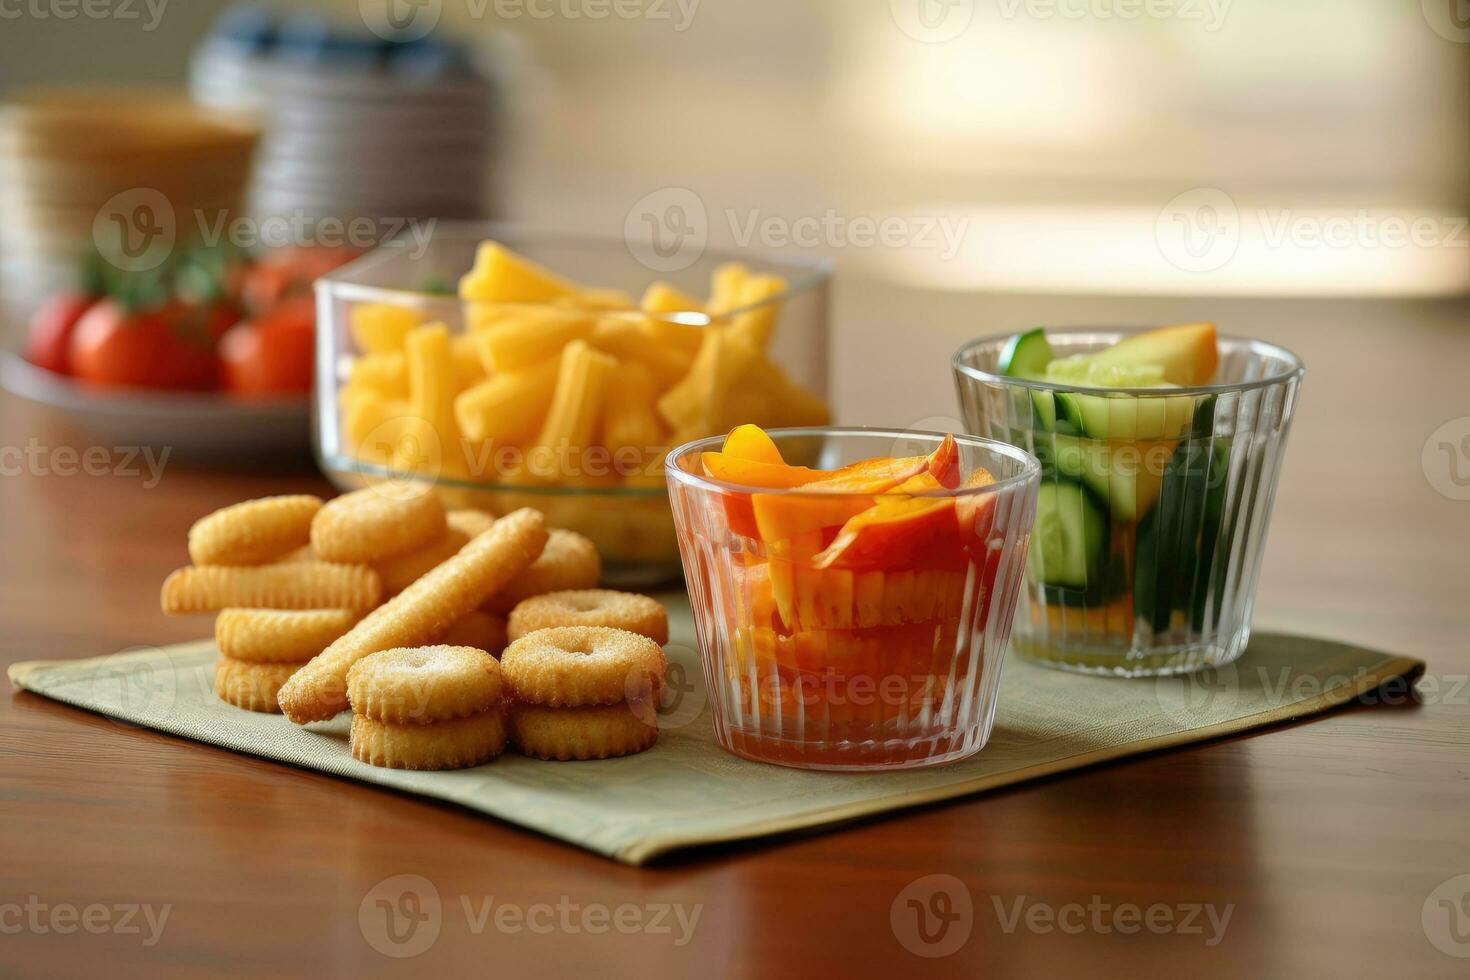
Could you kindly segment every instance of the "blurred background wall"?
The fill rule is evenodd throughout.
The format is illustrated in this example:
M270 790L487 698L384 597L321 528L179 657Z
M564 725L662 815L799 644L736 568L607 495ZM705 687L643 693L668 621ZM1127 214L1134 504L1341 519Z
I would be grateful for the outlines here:
M1431 318L1462 323L1470 271L1470 15L1461 0L638 0L320 0L289 5L360 27L393 3L399 15L472 40L503 81L509 123L501 136L495 178L502 217L617 236L642 203L674 188L692 189L704 210L711 243L781 247L761 230L768 219L789 232L796 221L828 222L807 249L835 257L840 270L833 359L839 411L856 422L877 411L861 395L885 370L844 337L873 337L901 327L933 365L935 411L950 402L943 360L960 340L1033 322L1141 322L1215 315L1238 333L1301 321L1298 299L1318 299L1311 322L1384 322L1403 312L1356 302L1451 302ZM70 80L185 81L191 52L227 3L208 0L91 0L109 16L58 16L73 0L0 0L0 87ZM905 216L908 239L855 245L850 221ZM1376 238L1386 222L1429 222L1427 241L1386 246ZM916 246L913 237L923 226L954 230L956 242Z
M1155 211L1181 188L1218 187L1250 205L1464 211L1470 196L1470 21L1463 0L1159 0L853 0L639 0L624 17L592 0L391 0L416 15L437 15L439 28L479 39L509 80L514 123L506 138L504 209L512 216L583 223L590 217L619 223L637 195L669 183L691 186L716 210L723 206L802 214L833 207L849 214L914 209L1010 220L997 206L1062 207L1107 226L1106 209ZM89 16L66 0L3 0L0 4L0 88L57 80L184 81L190 52L226 4L220 0L94 0L108 16ZM352 24L390 0L316 0L288 6L321 10ZM982 272L906 270L943 284L995 286ZM1402 288L1431 292L1456 288L1453 275L1406 272ZM905 271L880 257L868 264ZM716 220L712 238L730 229Z

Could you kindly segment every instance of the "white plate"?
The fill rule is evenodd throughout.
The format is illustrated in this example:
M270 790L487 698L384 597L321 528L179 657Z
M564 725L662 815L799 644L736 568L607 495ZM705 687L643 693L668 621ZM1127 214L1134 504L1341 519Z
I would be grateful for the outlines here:
M38 367L9 351L0 355L0 386L20 397L51 408L67 422L114 447L133 446L168 447L179 455L245 458L264 455L303 454L311 443L310 398L254 402L236 401L219 394L115 389L90 389Z

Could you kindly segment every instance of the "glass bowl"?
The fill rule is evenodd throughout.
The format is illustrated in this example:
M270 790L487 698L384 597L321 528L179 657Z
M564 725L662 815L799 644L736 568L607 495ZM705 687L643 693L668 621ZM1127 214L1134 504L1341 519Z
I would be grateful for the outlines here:
M883 509L872 494L757 489L706 477L700 454L722 448L719 438L693 442L672 452L666 463L680 545L718 742L744 758L799 768L833 770L895 770L940 764L970 756L985 745L992 725L1004 655L1023 571L1040 472L1036 459L1005 443L959 435L950 462L959 468L960 488L882 497ZM809 427L769 432L787 462L829 469L879 457L924 457L945 443L940 433ZM848 538L860 514L887 516ZM981 467L994 478L988 485L969 486Z
M1217 384L1176 388L1095 388L1020 379L999 374L997 366L1009 335L975 341L957 352L953 360L962 411L971 432L1003 440L1035 454L1043 467L1033 550L1028 566L1026 611L1017 618L1015 647L1020 655L1049 666L1109 675L1154 676L1223 665L1241 656L1249 638L1253 598L1280 469L1304 368L1290 351L1259 341L1220 337ZM1102 350L1135 331L1076 329L1045 333L1057 358Z
M537 232L494 224L438 222L424 241L406 234L319 280L314 433L320 465L343 490L392 477L432 480L450 506L480 507L500 513L525 505L543 511L550 525L580 532L598 545L609 584L646 586L678 579L681 570L662 466L669 447L692 438L717 435L738 423L797 424L826 421L827 316L831 269L824 263L741 253L707 252L679 273L655 273L634 258L639 251L628 240ZM479 246L489 240L579 286L575 293L531 302L458 298L455 286L484 259ZM630 305L655 281L701 302L730 262L742 265L741 281L775 283L760 300L744 303L727 298L699 309L655 314ZM498 337L490 355L483 338Z

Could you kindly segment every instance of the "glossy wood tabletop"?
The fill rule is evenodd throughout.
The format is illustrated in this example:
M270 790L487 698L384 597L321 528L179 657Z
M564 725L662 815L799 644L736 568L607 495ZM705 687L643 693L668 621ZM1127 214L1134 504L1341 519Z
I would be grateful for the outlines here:
M1339 317L1329 303L1303 321L1288 304L1259 333L1299 348L1312 367L1280 494L1257 612L1258 624L1346 639L1428 660L1421 697L1358 705L1312 721L1121 763L824 833L708 850L637 870L457 809L131 727L19 691L0 701L0 973L29 976L383 975L609 976L764 975L1464 976L1470 956L1470 876L1470 790L1470 612L1470 493L1470 401L1464 377L1470 349L1464 305L1386 304ZM0 658L79 658L207 635L208 619L164 619L157 609L158 582L185 558L184 531L201 513L248 496L328 488L307 462L293 471L245 463L225 472L170 458L156 480L143 460L106 445L88 474L64 448L97 445L15 399L0 395ZM839 399L863 423L892 408L858 397L882 366L838 351ZM934 301L938 330L905 356L942 358L970 328L958 302ZM954 411L943 386L906 407L905 421ZM878 322L900 301L854 296ZM909 378L908 389L948 385L941 368Z

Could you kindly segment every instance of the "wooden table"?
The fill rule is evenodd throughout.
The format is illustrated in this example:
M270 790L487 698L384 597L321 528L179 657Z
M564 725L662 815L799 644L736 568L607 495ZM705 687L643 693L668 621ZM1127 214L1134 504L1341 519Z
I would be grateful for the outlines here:
M1275 304L1257 332L1300 349L1312 367L1278 504L1257 617L1262 626L1307 629L1428 659L1426 694L1413 702L1356 706L1315 721L1119 764L827 833L717 849L650 868L632 869L466 812L156 734L18 692L0 702L0 973L26 975L348 974L665 976L670 975L1169 975L1463 975L1470 961L1445 956L1430 941L1454 942L1447 910L1432 902L1429 932L1420 921L1428 896L1444 880L1470 872L1470 657L1467 653L1470 504L1439 494L1420 465L1423 443L1440 423L1470 414L1464 375L1470 354L1464 304ZM328 489L315 473L218 472L171 460L156 487L144 475L42 475L33 463L0 479L0 654L5 661L84 656L199 637L206 623L160 616L157 583L184 558L184 531L200 513L251 495ZM424 875L442 899L439 937L417 958L391 959L358 915L384 897L408 915L389 877ZM973 910L939 940L960 947L946 959L915 956L910 897L934 913L946 908L923 876L953 875ZM35 446L54 470L60 445L88 446L26 405L0 397L0 448ZM840 400L860 422L897 407L865 398L864 385L887 368L858 356L839 350ZM935 332L916 339L912 358L940 356L974 327L959 300L931 300ZM650 926L658 905L698 915L691 939L654 930L590 932L626 903ZM941 360L910 377L909 419L950 411ZM904 297L853 292L856 327L878 337ZM1176 927L1127 933L1131 906L1164 906ZM129 902L169 911L155 942L146 916L117 910ZM1458 935L1470 953L1470 886L1458 890ZM1000 330L1030 315L1018 299L991 309ZM1131 319L1172 319L1175 309L1135 305ZM66 932L71 906L100 932ZM1221 936L1196 904L1230 916ZM529 918L496 920L502 903Z

